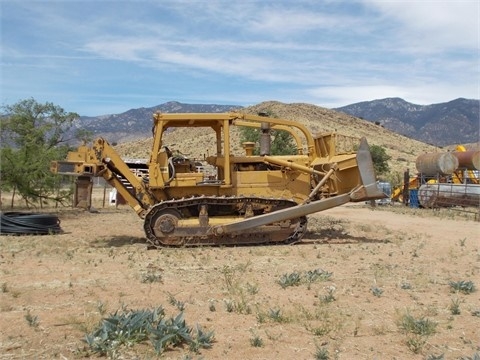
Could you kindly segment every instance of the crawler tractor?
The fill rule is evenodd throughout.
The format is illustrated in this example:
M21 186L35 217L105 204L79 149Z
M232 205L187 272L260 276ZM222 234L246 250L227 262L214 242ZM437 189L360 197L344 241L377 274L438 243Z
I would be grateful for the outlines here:
M241 113L184 113L166 114L156 112L153 117L153 144L149 160L143 172L134 172L105 139L96 139L91 147L81 146L75 151L68 154L67 161L53 161L51 169L54 173L79 176L83 179L102 177L117 191L144 221L144 230L148 241L155 247L170 246L293 243L301 240L307 229L307 215L352 202L383 198L384 194L378 189L370 152L366 140L361 140L356 152L337 153L337 135L333 133L314 137L302 124L293 121ZM166 133L182 127L209 129L216 138L216 147L212 156L205 157L206 165L216 170L214 176L198 172L198 164L183 156L176 156L162 141ZM260 133L260 150L258 155L253 154L254 143L244 143L244 152L240 155L233 155L231 133L234 126L257 128ZM272 131L288 131L296 144L297 154L278 156L270 154ZM92 184L88 181L77 181L77 193L84 191Z

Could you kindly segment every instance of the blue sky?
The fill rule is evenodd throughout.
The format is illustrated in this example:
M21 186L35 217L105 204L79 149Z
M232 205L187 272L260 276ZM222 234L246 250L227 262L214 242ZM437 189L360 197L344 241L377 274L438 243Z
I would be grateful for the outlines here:
M460 97L480 99L480 0L429 1L425 0L396 1L368 0L349 1L317 0L238 0L181 0L145 1L1 0L1 105L9 105L31 97L40 102L52 102L68 111L90 116L124 112L132 108L149 107L172 101L191 103L233 104L247 106L271 99L287 103L302 102L332 108L358 102L397 96L416 104L440 103Z

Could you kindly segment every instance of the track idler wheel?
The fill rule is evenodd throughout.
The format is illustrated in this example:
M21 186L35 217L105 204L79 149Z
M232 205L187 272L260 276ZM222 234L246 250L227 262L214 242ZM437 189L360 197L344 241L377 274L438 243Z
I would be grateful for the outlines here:
M174 233L175 229L177 228L179 219L181 216L177 211L173 210L164 211L157 215L152 223L153 232L157 238L161 238L166 237Z

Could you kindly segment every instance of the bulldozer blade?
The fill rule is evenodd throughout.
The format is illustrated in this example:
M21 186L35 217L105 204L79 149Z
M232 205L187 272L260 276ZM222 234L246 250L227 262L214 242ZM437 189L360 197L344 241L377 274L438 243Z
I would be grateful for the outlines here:
M356 156L357 160L357 164L359 171L362 184L361 189L356 189L351 192L351 201L359 201L379 199L387 197L377 186L375 170L371 154L368 143L365 137L362 137Z
M350 194L344 194L338 196L312 202L307 204L303 204L288 208L276 211L272 213L260 215L245 219L240 221L227 224L214 226L210 230L215 236L245 231L256 227L270 224L279 221L283 221L308 215L317 212L325 210L348 203L350 200Z
M210 229L210 232L217 236L245 231L256 227L300 217L322 211L351 202L354 202L367 200L384 198L386 196L378 187L376 181L376 177L372 158L366 138L362 138L357 154L357 163L362 184L361 184L349 193L302 204L270 213L249 218L236 222L215 226Z

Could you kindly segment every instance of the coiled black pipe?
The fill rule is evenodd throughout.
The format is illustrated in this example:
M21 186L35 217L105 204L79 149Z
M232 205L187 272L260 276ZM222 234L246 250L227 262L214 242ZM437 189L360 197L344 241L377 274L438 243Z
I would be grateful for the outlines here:
M14 234L19 235L32 234L36 235L55 234L63 232L60 226L60 221L57 216L48 214L36 213L7 212L5 213L0 213L0 234Z

